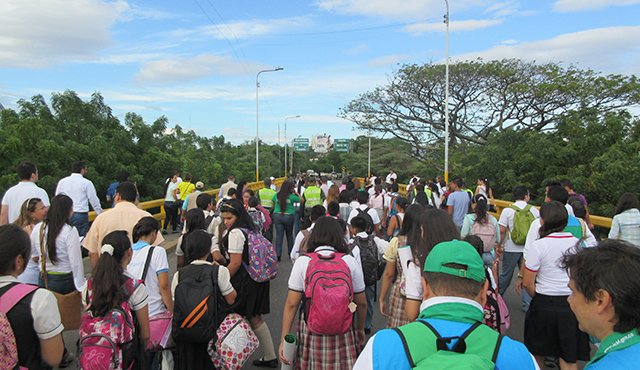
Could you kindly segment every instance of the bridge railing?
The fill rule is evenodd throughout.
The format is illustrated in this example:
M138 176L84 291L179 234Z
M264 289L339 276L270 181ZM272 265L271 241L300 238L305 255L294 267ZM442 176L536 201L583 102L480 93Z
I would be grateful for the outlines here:
M138 203L138 208L149 211L158 221L164 220L165 216L164 205L164 199L157 199L149 201ZM590 215L590 220L595 226L607 229L611 228L612 218L595 215ZM515 202L505 200L495 199L495 204L496 212L491 213L498 218L503 209L507 208ZM256 191L263 187L263 181L248 183L247 186L252 190ZM399 193L404 196L407 196L407 184L399 184ZM203 191L206 193L217 197L219 192L219 188ZM284 182L285 178L279 178L274 180L274 185L279 186ZM93 221L97 215L93 211L89 213L89 220ZM358 178L361 184L365 184L365 178Z
M162 199L158 199L142 202L141 202L136 206L141 209L145 210L151 213L153 217L159 221L165 220L166 214L164 208L164 198L160 198ZM256 182L247 183L248 188L256 191L264 187L263 181ZM220 189L216 188L203 191L203 192L211 195L217 197ZM285 178L278 178L273 181L276 186L280 186L284 182ZM95 212L91 211L89 214L89 222L93 221L97 216Z

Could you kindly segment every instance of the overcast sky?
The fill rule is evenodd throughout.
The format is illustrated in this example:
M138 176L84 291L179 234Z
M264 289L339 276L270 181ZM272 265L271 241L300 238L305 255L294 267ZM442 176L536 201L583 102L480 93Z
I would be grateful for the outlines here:
M129 110L141 114L149 124L160 115L167 116L171 125L178 124L205 136L222 135L235 143L254 139L256 118L256 72L282 66L284 71L260 74L260 137L275 143L286 116L302 115L287 122L288 138L326 133L335 138L356 137L359 133L352 123L336 117L338 110L360 94L384 83L399 65L407 63L443 62L445 49L444 1L428 0L238 0L232 1L198 0L169 1L161 0L1 0L0 5L0 104L15 109L17 99L71 89L85 98L98 90L121 120ZM587 0L527 1L451 0L450 54L453 60L519 58L541 62L555 61L608 73L640 74L640 0Z

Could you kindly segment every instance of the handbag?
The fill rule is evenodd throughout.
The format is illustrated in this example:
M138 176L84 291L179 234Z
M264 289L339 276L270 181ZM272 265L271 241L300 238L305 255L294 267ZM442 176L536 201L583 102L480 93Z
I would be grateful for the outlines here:
M82 308L81 294L78 290L65 294L61 294L50 290L56 298L61 319L62 324L65 330L78 330L80 327ZM44 245L44 223L40 230L40 260L45 288L48 289L48 275L46 269L46 257Z
M237 370L241 369L244 364L259 345L259 340L252 330L248 321L240 315L235 313L230 313L225 318L217 330L217 336L209 342L207 349L210 356L216 369Z

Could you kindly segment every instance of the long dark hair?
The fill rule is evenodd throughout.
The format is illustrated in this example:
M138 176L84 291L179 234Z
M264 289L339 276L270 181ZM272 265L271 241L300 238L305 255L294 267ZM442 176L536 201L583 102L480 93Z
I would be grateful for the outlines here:
M627 210L635 208L638 209L640 208L640 203L637 196L633 193L628 192L623 194L618 201L615 212L616 215L621 213Z
M485 223L489 222L488 213L488 200L484 195L479 193L473 197L473 201L475 205L475 213L476 217L474 222L481 223Z
M308 252L314 252L318 247L325 246L330 246L340 253L349 253L349 249L344 239L344 229L338 221L332 217L324 216L316 220L313 230L309 237L309 240L306 246Z
M158 221L154 218L150 216L148 216L140 219L136 224L133 229L132 235L133 237L133 243L138 242L140 238L151 234L151 233L160 229L160 225Z
M568 220L568 214L567 210L563 204L557 201L551 201L542 205L540 209L540 216L543 222L539 230L539 235L541 239L555 232L559 232L563 231L567 224Z
M488 197L489 195L490 197L490 189L491 191L489 180L488 178L479 178L478 180L482 181L484 184L485 191Z
M401 228L398 235L407 236L415 229L419 229L419 220L420 216L424 211L424 207L419 204L412 204L406 208L403 219Z
M192 261L200 259L210 254L212 240L212 236L204 230L199 229L193 231L183 237L184 243L185 265L189 265Z
M62 194L54 196L51 200L51 206L41 228L47 228L46 237L46 244L48 257L52 264L56 264L59 260L57 257L56 244L56 240L65 224L69 224L70 216L73 206L73 201L69 196ZM41 247L44 238L40 239Z
M190 210L186 213L185 217L186 235L193 231L201 229L202 230L206 228L204 213L200 208L195 208Z
M290 194L292 194L294 185L292 181L288 180L286 180L282 185L278 193L277 192L277 197L280 209L280 213L283 214L285 213L288 199Z
M455 239L460 239L460 232L458 228L453 222L451 217L446 211L438 209L429 209L422 214L420 218L420 237L419 242L411 245L413 255L419 264L420 269L422 272L426 258L435 245L441 242L454 240Z
M248 213L245 209L241 201L237 199L229 199L222 202L219 208L221 214L227 212L232 214L237 217L237 219L234 224L229 227L228 231L222 240L221 247L222 251L226 253L228 249L228 239L230 234L233 229L238 228L243 228L255 231L256 230L256 226Z
M420 183L416 186L416 193L414 201L414 203L420 204L424 206L429 205L429 201L425 192L424 185Z
M9 275L15 272L17 267L15 261L18 256L22 256L26 267L26 265L31 253L31 245L29 236L22 228L15 224L8 224L0 226L0 249L3 253L0 253L0 275Z
M92 297L89 308L94 316L101 317L105 315L112 309L118 306L123 302L129 298L123 288L127 280L121 262L125 256L127 251L131 250L131 244L126 231L120 230L116 230L106 235L102 241L102 246L109 245L113 248L113 256L106 251L101 253L98 261L92 275Z

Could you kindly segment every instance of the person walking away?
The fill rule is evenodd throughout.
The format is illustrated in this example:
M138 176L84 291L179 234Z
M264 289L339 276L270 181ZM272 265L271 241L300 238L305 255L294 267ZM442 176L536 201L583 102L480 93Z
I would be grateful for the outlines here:
M386 212L385 193L379 185L376 185L374 189L374 193L369 197L368 206L376 211L378 218L381 222L380 229L386 229L386 222L387 216Z
M356 195L358 206L354 207L349 215L347 222L349 225L354 217L360 216L365 218L369 224L367 232L377 235L381 235L381 221L376 211L368 206L369 194L367 191L358 191Z
M187 197L195 191L195 185L191 181L193 176L189 173L186 173L185 176L184 181L178 182L177 185L178 200L176 202L177 207L179 215L179 219L182 220L186 211L183 211L182 207Z
M523 286L533 298L525 317L524 342L540 366L544 366L544 356L558 356L560 360L560 369L578 369L577 361L589 361L589 336L580 330L577 320L566 299L570 296L569 277L560 265L564 255L575 252L579 240L564 230L567 224L568 213L563 204L554 200L542 205L540 212L541 218L540 239L535 241L525 255L525 268L523 272Z
M6 191L1 201L0 216L0 225L16 222L20 214L22 206L27 199L34 198L40 198L46 208L50 205L49 197L46 191L35 184L39 178L39 173L35 165L30 162L21 162L17 167L16 171L19 179L18 183Z
M475 212L465 216L461 233L462 239L468 235L474 235L478 236L483 240L484 246L483 261L487 267L493 266L495 257L494 255L497 243L500 244L500 226L494 216L488 213L488 199L482 194L474 195L472 207Z
M190 210L196 208L197 208L196 200L199 194L200 195L204 189L204 183L200 181L198 181L195 185L195 189L192 193L188 194L185 200L182 205L182 212L185 213Z
M350 214L352 210L350 206L351 200L351 194L348 190L344 190L340 192L338 202L339 202L340 212L340 219L347 221Z
M211 236L203 230L196 230L186 236L184 244L186 253L190 262L175 273L172 280L171 291L175 301L174 321L179 327L174 331L173 335L176 347L175 369L214 370L214 365L207 351L208 342L215 336L217 329L228 311L228 307L234 303L237 294L230 281L229 270L225 267L209 262ZM189 314L198 310L198 304L203 301L207 301L207 308L200 317L190 318ZM187 329L182 324L186 320L191 322Z
M368 342L353 368L354 370L385 369L407 370L415 368L443 369L447 368L476 369L485 368L530 370L539 368L523 344L500 334L483 324L483 305L486 299L487 284L484 264L481 258L472 246L466 242L455 240L437 244L429 253L424 264L424 272L420 278L426 289L418 320L395 329L385 329L375 334Z
M389 219L389 223L386 230L386 235L389 240L392 238L397 236L401 230L405 211L408 205L407 199L403 197L394 198L395 209L396 213Z
M595 226L591 223L589 210L588 207L588 203L586 197L582 194L576 192L572 183L569 179L564 179L560 181L561 186L565 188L570 196L574 196L578 197L583 204L586 210L586 215L585 220L590 230Z
M367 313L365 323L365 334L370 334L373 326L374 302L377 295L377 283L386 264L382 257L388 246L388 242L366 231L371 230L369 223L363 216L357 216L351 219L350 226L350 232L353 237L349 244L350 250L353 252L354 256L358 256L361 264L366 288L365 290L367 302Z
M219 199L223 199L227 196L228 192L228 190L232 188L236 189L237 188L237 184L235 182L236 179L234 175L229 175L226 183L222 184L220 187L218 197Z
M171 225L173 233L178 233L178 222L179 224L178 216L177 199L178 201L177 190L177 184L178 174L175 170L167 180L166 179L164 190L165 197L164 202L164 208L165 214L164 225L162 231L163 235L167 233L168 226Z
M381 281L381 285L379 297L379 308L382 315L387 317L387 328L394 328L406 324L410 322L405 310L406 293L405 292L405 279L403 270L398 253L398 248L409 246L409 235L414 236L420 234L420 227L419 220L424 208L418 204L408 206L402 222L402 226L398 235L392 238L387 249L383 255L386 265ZM391 294L387 305L387 295L390 288Z
M63 328L55 296L49 291L36 286L19 283L17 277L22 274L31 255L31 245L29 237L20 227L14 224L0 225L0 257L0 312L6 316L4 323L8 321L9 327L4 329L14 334L15 342L15 347L7 340L3 344L7 350L11 350L18 362L4 363L5 366L19 366L24 369L35 370L47 370L59 365L63 356L64 346L62 336Z
M73 214L71 217L71 226L75 226L78 231L79 236L83 237L87 234L89 227L88 213L89 203L98 216L103 211L93 183L84 177L88 174L88 168L85 162L77 161L72 164L72 174L60 180L57 185L55 195L64 194L70 197L73 202Z
M463 188L464 184L461 178L457 177L450 183L451 191L447 199L447 211L452 216L454 224L461 230L464 220L464 219L470 208L471 198Z
M283 245L285 236L287 241L287 251L290 255L292 253L294 240L293 233L295 212L294 203L300 202L300 197L293 193L293 182L287 179L282 185L279 191L272 199L274 203L273 223L276 230L276 250L279 261L281 258Z
M303 217L301 223L301 227L306 228L309 226L308 219L310 212L311 208L317 205L322 205L325 195L323 191L317 185L317 181L315 177L309 177L307 180L307 188L305 189L300 201L302 210L301 214Z
M126 269L132 257L131 243L126 231L118 230L106 235L102 241L99 259L82 293L83 304L88 307L81 320L79 347L79 368L113 368L117 370L135 368L144 368L144 358L139 355L146 346L149 336L148 298L145 285L128 273Z
M220 246L220 252L229 262L228 267L232 284L237 291L237 298L231 309L234 312L246 317L259 340L262 351L262 357L253 361L253 366L276 368L278 363L269 328L262 317L270 312L269 280L257 283L248 272L250 245L250 232L257 232L250 217L239 200L230 200L221 203L220 210L226 229L223 234ZM262 261L266 264L273 261Z
M284 336L291 333L296 314L302 301L302 313L296 332L299 339L296 368L309 370L340 369L351 369L365 340L364 326L367 304L364 292L365 288L364 280L359 263L349 252L349 248L344 241L340 224L332 217L322 217L317 220L308 242L308 253L298 258L294 264L288 283L289 289L283 312L279 358L283 364L289 364L291 359L284 357ZM335 303L331 305L324 304L327 300Z
M586 366L586 370L632 369L637 367L637 362L640 357L640 294L640 280L628 278L637 275L640 270L640 251L635 245L622 241L610 239L599 243L597 248L583 249L574 254L566 254L562 260L562 266L569 275L569 287L571 291L568 302L578 321L580 329L602 341L595 355Z
M120 183L128 181L130 176L128 172L126 171L121 171L116 177L116 181L112 182L107 189L107 191L105 197L107 203L111 203L111 207L115 206L115 193L117 188Z
M326 211L324 207L320 205L316 205L311 210L310 219L311 225L306 229L300 231L296 236L292 250L290 256L292 263L295 263L299 256L306 254L308 250L307 245L316 222L319 218L326 215Z
M40 198L28 198L23 204L21 208L20 215L14 223L19 226L30 236L35 225L43 221L46 216L48 211L48 207L44 205ZM22 283L27 284L38 285L40 270L39 264L30 257L24 272L18 276L18 280Z
M632 193L624 193L619 199L608 236L609 239L614 239L623 240L640 247L640 203L636 195Z
M271 177L264 179L264 187L258 190L258 196L261 206L268 211L270 219L273 216L275 202L274 204L273 198L276 193L275 189L271 188L273 184ZM265 236L269 241L273 242L273 223L269 223L269 225L265 231Z

